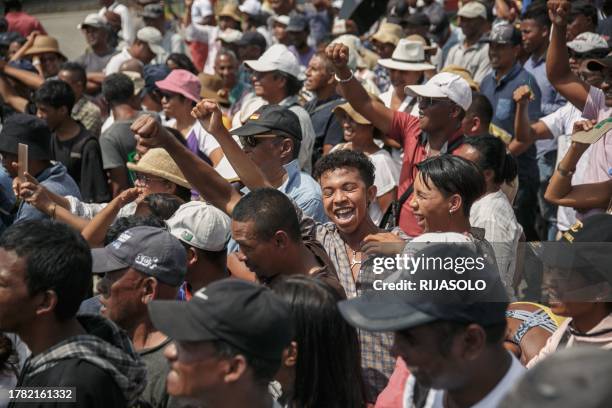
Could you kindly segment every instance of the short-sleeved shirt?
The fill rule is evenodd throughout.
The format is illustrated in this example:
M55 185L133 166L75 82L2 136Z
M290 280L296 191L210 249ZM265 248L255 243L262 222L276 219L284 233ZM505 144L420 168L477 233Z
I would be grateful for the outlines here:
M7 13L6 13L4 17L7 20L8 26L7 32L16 32L25 37L26 37L34 31L38 31L45 36L47 34L44 28L38 19L22 11L12 11Z
M113 56L117 54L117 51L114 49L110 49L108 53L101 55L96 54L94 51L89 48L82 55L74 60L85 68L86 72L103 72L105 68Z
M489 51L489 44L480 41L466 48L464 42L459 42L450 49L444 63L444 66L453 65L457 65L467 70L476 82L480 83L488 73L492 72L488 53Z
M394 112L390 130L388 136L389 137L402 145L404 151L402 167L400 173L398 193L399 198L413 183L417 172L415 166L427 157L426 147L427 143L427 136L421 131L418 117L402 112ZM407 234L412 237L422 234L422 229L417 223L410 206L410 196L404 203L400 212L399 227ZM445 153L448 146L451 145L455 148L461 143L463 136L460 130L450 137L446 145L441 151Z
M85 97L81 97L74 105L71 114L72 118L82 124L94 137L99 138L102 124L101 112L99 107Z
M591 159L588 167L585 173L584 183L594 183L607 181L612 178L612 133L609 132L592 145ZM594 119L600 121L609 118L612 112L612 107L608 107L605 102L606 98L602 90L594 87L590 87L588 98L583 110L583 117L587 119Z
M480 87L482 95L485 95L493 107L494 111L494 115L492 121L494 125L499 127L514 137L514 126L516 107L513 97L514 90L521 86L526 85L530 86L534 94L534 100L529 105L528 112L530 121L535 121L542 116L540 108L541 100L540 90L534 77L530 74L518 64L515 64L508 73L501 78L499 83L495 76L495 72L492 72L484 78ZM533 144L525 152L517 157L519 180L522 181L538 179L538 171L536 159L536 149Z
M114 55L110 58L108 62L103 71L106 76L110 75L118 72L122 64L127 61L134 58L129 52L127 48L124 48L121 52Z
M100 136L100 146L102 151L103 167L107 170L121 167L125 167L129 159L129 155L136 149L136 140L134 135L130 128L135 118L131 120L124 120L116 121Z

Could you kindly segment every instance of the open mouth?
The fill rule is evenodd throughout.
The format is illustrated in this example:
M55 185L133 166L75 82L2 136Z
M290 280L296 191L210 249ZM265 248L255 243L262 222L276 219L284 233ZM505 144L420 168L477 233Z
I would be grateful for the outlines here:
M344 207L346 208L341 208L334 211L333 213L338 223L342 224L346 224L351 222L355 216L355 212L354 208L350 208Z
M425 217L422 216L422 215L415 213L413 213L414 216L416 220L418 225L422 227L425 225Z

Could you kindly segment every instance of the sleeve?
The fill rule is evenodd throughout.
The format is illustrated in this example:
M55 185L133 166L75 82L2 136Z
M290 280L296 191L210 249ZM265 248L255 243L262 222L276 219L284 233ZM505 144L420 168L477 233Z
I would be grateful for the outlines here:
M399 175L399 171L390 156L382 155L379 161L378 159L375 164L375 184L377 188L377 198L389 192L398 185Z
M552 113L561 108L567 103L566 99L558 92L554 91L554 98L552 102L553 103L543 103L542 106L542 114L545 115L548 113Z
M603 91L601 89L591 86L589 90L589 94L586 102L584 107L582 111L582 116L586 119L597 120L599 115L599 110L605 106L605 99Z
M116 137L115 133L118 129L111 127L101 136L99 141L102 155L103 169L107 170L125 166L125 162L117 146Z
M410 115L408 113L395 111L393 114L393 118L391 124L391 128L387 136L401 145L404 146L406 140L409 135L417 131L419 127L419 122L418 118Z
M211 34L210 32L211 26L202 25L193 23L186 27L185 32L186 39L189 41L193 41L197 42L208 43Z
M85 203L73 196L65 196L69 203L71 213L82 218L91 219L101 211L105 206L106 208L107 203L100 204L92 203Z
M210 157L211 153L215 150L220 147L220 146L216 139L204 129L198 125L198 127L194 128L194 132L196 132L196 136L198 140L198 146L199 150L207 156Z
M94 139L90 139L83 148L81 166L81 183L80 187L83 200L87 202L96 202L94 203L107 202L112 198L109 189L106 173L103 168L100 148L98 142Z
M336 116L332 113L327 131L326 131L323 144L336 145L342 142L344 137L343 134L343 130L341 125Z
M530 86L534 93L534 100L529 104L528 111L530 122L534 122L539 119L542 115L541 105L542 101L542 97L540 89L534 77L529 74L528 85L532 84L536 84L536 86ZM516 103L513 101L514 105Z
M477 68L474 74L474 81L478 83L481 83L484 78L490 73L492 69L491 68L490 61L487 53L481 60L479 63Z
M555 139L564 134L565 134L563 114L567 112L565 109L561 108L545 116L540 119L543 123L549 130Z
M121 54L117 54L112 57L111 58L105 67L103 71L106 76L110 75L119 71L120 64L119 63L120 59L119 55Z

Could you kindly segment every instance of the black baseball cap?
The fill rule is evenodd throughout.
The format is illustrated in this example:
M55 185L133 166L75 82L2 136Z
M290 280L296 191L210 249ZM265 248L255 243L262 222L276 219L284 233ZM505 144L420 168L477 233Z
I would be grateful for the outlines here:
M489 35L482 41L488 43L506 44L517 45L521 44L521 34L519 30L513 25L508 23L501 23L493 26L493 27Z
M264 36L260 33L255 31L248 31L243 33L241 37L235 44L240 47L244 46L253 45L259 46L263 53L267 46L266 38L265 40Z
M264 105L251 115L247 120L244 125L232 131L232 134L238 136L253 136L269 132L276 134L289 136L301 141L302 137L300 122L298 116L288 108L277 105Z
M147 226L139 226L127 230L120 234L117 239L103 248L96 248L91 250L93 263L92 268L93 273L106 273L130 267L142 273L156 278L161 282L173 286L179 286L185 279L187 268L186 251L180 241L164 229Z
M51 160L50 146L51 138L51 133L46 123L35 116L26 114L16 113L8 117L4 122L0 136L0 152L4 152L14 154L18 154L18 147L19 143L28 145L28 157L32 160Z
M390 283L415 282L415 290L371 290L356 298L339 302L339 309L344 318L352 325L358 328L373 331L399 331L438 321L451 321L465 323L475 323L484 326L505 323L505 313L508 303L508 297L499 275L494 259L489 259L471 243L437 243L426 245L411 256L415 259L430 259L435 261L428 268L420 268L411 272L399 271L389 276L384 282ZM437 282L459 279L472 282L473 286L480 279L486 283L485 289L473 291L469 290L436 290L422 289L419 282ZM444 269L443 263L435 263L436 258L447 260L452 258L457 266L460 259L481 259L484 265L482 269L461 272L457 269Z
M294 14L296 15L291 16L287 27L286 30L290 32L300 32L305 31L308 27L308 20L304 15L300 14Z
M222 340L253 356L269 360L280 360L283 350L290 342L292 338L291 313L288 304L266 287L245 281L229 278L216 281L195 293L190 301L153 301L148 306L151 319L155 327L175 340L182 341L207 341Z

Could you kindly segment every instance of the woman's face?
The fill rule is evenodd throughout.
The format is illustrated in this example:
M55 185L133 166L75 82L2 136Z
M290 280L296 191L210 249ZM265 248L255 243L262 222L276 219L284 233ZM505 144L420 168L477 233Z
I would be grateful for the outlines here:
M148 174L140 173L136 173L136 179L134 183L135 187L141 188L142 192L141 196L143 197L150 194L161 193L167 193L174 194L176 191L176 185L173 183L160 177L154 176Z
M183 97L182 95L164 90L162 90L161 93L162 97L161 101L163 110L166 115L171 118L175 118L179 115L189 114L193 108L191 100Z
M456 195L447 197L435 186L431 180L424 180L419 172L414 182L414 193L410 205L419 226L426 232L444 232L448 231L451 218L450 211L452 207L452 200L456 199Z
M365 125L359 124L347 115L344 115L341 121L343 132L344 140L347 142L353 142L356 144L364 144L373 138L373 129L374 129L372 125Z

